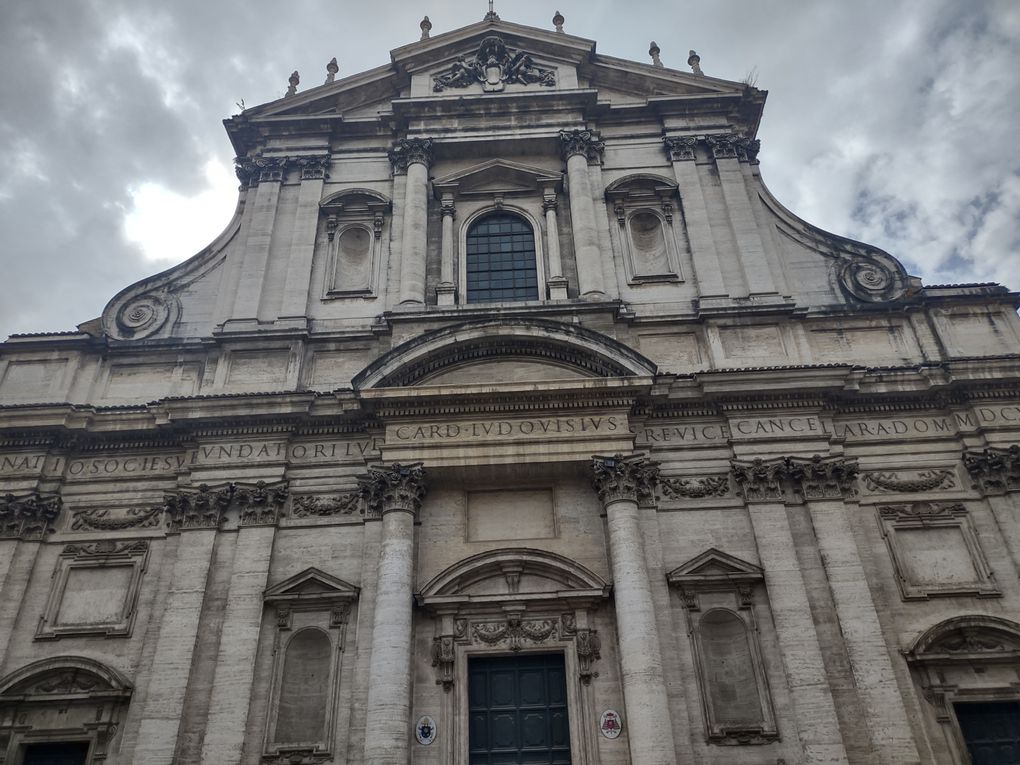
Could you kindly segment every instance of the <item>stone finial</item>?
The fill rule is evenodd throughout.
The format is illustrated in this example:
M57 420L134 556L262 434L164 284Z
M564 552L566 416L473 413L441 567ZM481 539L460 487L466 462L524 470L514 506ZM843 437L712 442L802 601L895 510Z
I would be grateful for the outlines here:
M652 59L653 65L661 68L663 65L660 58L660 49L656 42L652 40L648 52Z
M334 82L336 74L339 72L339 66L336 57L333 57L326 65L327 74L324 85Z
M490 22L499 22L500 18L494 9L494 0L489 0L489 9L484 18L483 21Z
M552 20L554 25L556 33L563 33L564 31L563 26L565 19L563 15L557 10Z
M285 97L289 97L295 95L297 91L297 87L300 81L299 73L296 69L290 76L288 81L289 85L285 94Z
M700 58L695 50L690 50L687 62L691 68L693 73L697 75L704 75L700 66Z
M655 486L659 477L659 465L642 454L623 455L617 454L611 457L596 456L592 458L593 484L599 499L606 505L614 501L627 500L635 502L653 496Z
M427 14L420 23L421 35L421 40L429 39L431 30L433 26Z
M370 467L368 473L358 477L360 493L365 501L367 511L374 515L381 515L392 510L398 510L415 513L419 510L426 493L425 471L421 463L397 464L381 467Z

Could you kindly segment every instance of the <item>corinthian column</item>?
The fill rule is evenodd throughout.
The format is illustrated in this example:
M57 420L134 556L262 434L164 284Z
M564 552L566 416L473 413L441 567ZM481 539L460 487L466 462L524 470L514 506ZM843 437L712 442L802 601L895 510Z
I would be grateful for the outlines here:
M783 458L768 461L757 458L748 462L735 460L731 463L733 476L744 495L768 589L770 603L793 704L797 728L806 763L833 765L848 762L824 664L821 646L812 616L807 588L797 557L796 545L787 515L785 485L788 475L788 461Z
M389 154L395 170L404 170L406 175L400 259L400 280L399 295L401 304L425 304L425 288L428 169L432 159L432 139L425 138L401 139Z
M676 759L667 695L663 675L661 652L640 523L638 499L650 495L658 476L658 465L640 455L593 458L594 487L606 510L623 686L631 761L637 765L675 765Z
M911 765L921 762L911 734L908 713L898 686L893 665L849 521L850 508L857 509L854 484L858 471L857 460L816 455L813 459L789 458L786 462L789 479L808 507L843 637L869 729L877 763Z
M411 682L413 542L413 523L425 494L424 470L420 464L371 468L369 473L358 480L369 512L382 515L382 530L373 625L365 740L365 765L407 765L409 757Z
M560 131L561 148L567 167L569 190L569 201L573 232L575 256L577 266L579 291L582 297L589 296L599 297L605 294L604 280L601 251L598 243L595 210L588 171L589 161L599 161L605 145L589 130Z

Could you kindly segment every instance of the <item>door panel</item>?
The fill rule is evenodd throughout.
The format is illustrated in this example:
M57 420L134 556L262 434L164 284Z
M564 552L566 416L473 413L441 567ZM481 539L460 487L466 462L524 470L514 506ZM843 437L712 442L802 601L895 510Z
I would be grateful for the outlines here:
M983 702L955 704L955 710L973 765L1015 765L1020 762L1020 702Z
M86 765L90 745L86 742L68 742L66 743L49 743L31 744L26 747L22 765Z
M571 761L563 654L527 655L520 656L471 659L469 663L469 765L569 765Z

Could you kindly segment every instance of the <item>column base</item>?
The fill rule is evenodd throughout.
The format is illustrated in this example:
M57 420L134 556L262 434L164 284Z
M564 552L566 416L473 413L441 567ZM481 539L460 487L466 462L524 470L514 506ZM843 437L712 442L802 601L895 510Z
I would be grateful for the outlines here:
M568 287L568 282L566 278L561 276L555 276L547 280L547 284L550 300L564 300L568 299L567 289Z
M456 301L456 287L453 283L445 282L436 286L437 301L438 305L455 305Z

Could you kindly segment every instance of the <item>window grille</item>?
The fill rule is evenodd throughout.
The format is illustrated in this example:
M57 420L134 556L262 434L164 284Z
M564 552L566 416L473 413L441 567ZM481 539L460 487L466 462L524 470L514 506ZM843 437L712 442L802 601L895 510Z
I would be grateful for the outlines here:
M466 244L467 302L518 301L535 300L539 297L534 233L529 225L518 216L501 213L486 216L473 224L467 233Z

